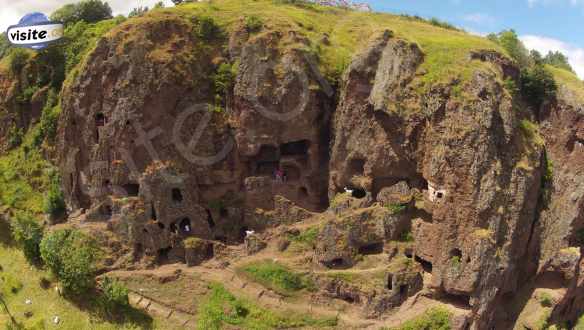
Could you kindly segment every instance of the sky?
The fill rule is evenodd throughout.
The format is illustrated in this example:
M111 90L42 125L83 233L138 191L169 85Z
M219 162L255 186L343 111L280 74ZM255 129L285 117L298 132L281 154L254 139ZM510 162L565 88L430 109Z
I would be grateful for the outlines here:
M356 2L367 2L377 11L383 11L395 13L404 13L426 17L436 17L463 28L472 33L484 35L491 32L498 32L504 29L513 28L528 48L538 50L544 54L551 50L558 50L568 56L570 63L580 78L584 79L584 19L584 0L394 0L356 0ZM65 4L78 1L56 0L0 0L0 31L5 31L9 25L16 24L21 17L28 13L36 11L48 14ZM141 6L152 6L160 0L108 0L115 14L126 14L133 8ZM163 0L167 6L172 6L171 0Z

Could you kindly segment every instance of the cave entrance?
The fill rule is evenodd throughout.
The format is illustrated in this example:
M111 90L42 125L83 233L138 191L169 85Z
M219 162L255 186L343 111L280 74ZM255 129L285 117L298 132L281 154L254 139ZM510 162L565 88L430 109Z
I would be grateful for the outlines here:
M106 122L106 118L103 113L97 113L95 116L95 136L97 141L99 142L100 136L99 131L100 127L101 127L105 126Z
M355 198L360 199L365 198L367 194L365 190L361 188L353 188L351 189L352 191L351 196Z
M211 229L215 227L215 223L212 216L211 211L208 209L206 209L207 216L207 220L206 218L208 224Z
M175 203L179 203L183 201L183 198L181 190L177 188L173 188L171 193L172 197L172 199Z
M457 257L460 261L462 258L462 251L458 248L454 248L456 249L451 250L450 254L450 258Z
M159 222L157 222L158 227L162 230L166 229L165 228L165 225L163 223Z
M130 183L122 186L122 187L126 192L128 196L135 197L139 195L140 185L135 183Z
M392 290L393 288L393 274L389 273L391 274L388 274L387 279L387 288L388 290Z
M187 216L187 218L183 218L179 224L179 227L182 233L186 234L190 234L192 229L190 220Z
M155 207L153 202L151 202L151 216L153 220L157 220L157 215Z
M414 260L421 264L424 271L428 273L432 273L432 263L419 257L416 255Z
M206 258L209 259L213 258L214 256L214 245L212 244L208 244L206 250Z
M347 268L347 266L344 259L342 258L335 258L325 263L325 266L331 269L343 269Z
M402 284L404 285L400 285L399 290L399 292L401 296L407 296L408 294L408 285L406 284Z
M165 263L167 263L169 260L169 254L172 249L172 247L166 247L168 248L163 248L158 250L158 261L160 264Z
M359 254L363 255L367 255L380 254L383 252L383 248L384 246L383 242L379 243L376 243L365 245L359 248Z
M306 140L302 140L300 141L296 141L282 144L280 147L280 151L282 156L304 156L308 154L308 152L310 145L310 141Z

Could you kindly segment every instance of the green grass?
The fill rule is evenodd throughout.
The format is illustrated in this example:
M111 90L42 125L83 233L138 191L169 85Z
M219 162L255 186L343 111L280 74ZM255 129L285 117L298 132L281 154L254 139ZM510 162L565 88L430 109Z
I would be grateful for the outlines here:
M539 131L539 127L534 123L526 119L524 119L519 122L519 127L524 135L530 143L532 143L537 146L544 146L545 142Z
M33 267L27 263L22 251L12 246L10 242L3 237L0 241L0 265L2 269L0 273L0 290L6 300L11 313L20 324L30 329L34 326L45 325L37 329L88 330L143 329L166 329L165 323L157 320L152 321L140 312L132 309L126 317L134 321L117 323L102 319L97 314L93 305L92 296L85 297L83 306L76 304L58 295L52 286L47 289L43 289L40 284L43 278L50 279L49 272ZM9 320L8 315L0 309L0 325L8 324ZM57 326L52 323L53 316L59 316L61 323ZM23 317L25 312L32 312L32 317L28 318ZM32 301L31 305L24 304L27 299Z
M456 77L465 80L469 78L471 73L478 68L486 68L484 63L469 60L469 52L478 49L490 49L505 53L501 47L489 40L460 31L455 31L436 26L424 21L411 20L404 17L383 13L367 13L330 7L314 6L298 6L286 4L274 4L273 0L219 0L212 3L193 3L156 11L148 15L156 15L177 11L186 16L201 15L213 17L227 30L232 30L239 23L241 18L255 16L261 18L267 29L296 30L307 36L312 42L310 51L319 55L321 70L328 76L338 76L347 66L353 56L361 51L371 38L387 29L394 31L396 37L402 38L419 45L425 55L425 60L420 69L425 71L419 82L426 86L438 82L444 82ZM319 43L325 33L329 36L330 44Z
M280 264L270 260L266 260L264 261L254 262L244 266L239 269L238 272L250 279L274 291L287 296L291 295L301 290L306 289L312 290L314 287L314 283L306 277L294 272L288 268Z
M432 308L427 311L422 315L414 319L405 322L399 327L389 329L392 330L447 330L451 329L450 320L450 312L443 308Z
M279 313L259 307L249 301L237 298L227 290L221 284L210 284L211 290L204 301L199 308L197 329L216 330L222 329L226 324L243 329L276 329L305 327L316 328L333 327L337 325L337 318L327 318L317 319L307 315L302 315L292 312Z
M563 86L575 94L576 99L575 101L581 104L584 103L584 81L580 80L575 74L566 70L548 65L546 65L546 69L550 71L553 75L555 79L559 86Z

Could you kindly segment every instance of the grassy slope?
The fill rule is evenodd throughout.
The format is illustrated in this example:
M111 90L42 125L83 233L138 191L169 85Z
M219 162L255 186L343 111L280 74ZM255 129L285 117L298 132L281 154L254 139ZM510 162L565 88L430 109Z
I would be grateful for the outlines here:
M389 14L356 12L337 8L313 6L307 8L282 4L274 5L274 0L216 0L212 4L206 3L185 4L175 8L164 9L163 11L178 11L185 15L201 14L214 17L228 30L244 16L259 16L268 27L286 30L291 29L300 31L311 39L313 44L320 47L321 64L325 72L342 69L348 65L351 58L367 44L371 37L387 29L392 30L397 36L418 44L425 54L425 60L420 69L428 73L420 78L422 83L441 82L457 76L465 79L474 69L485 64L469 60L469 51L479 49L492 49L504 52L499 46L489 40L462 32L444 29L427 23ZM329 34L330 46L319 42L324 33Z
M551 71L555 79L561 87L562 85L573 92L576 99L575 101L581 104L584 104L584 82L578 78L575 74L566 70L547 65L546 68Z

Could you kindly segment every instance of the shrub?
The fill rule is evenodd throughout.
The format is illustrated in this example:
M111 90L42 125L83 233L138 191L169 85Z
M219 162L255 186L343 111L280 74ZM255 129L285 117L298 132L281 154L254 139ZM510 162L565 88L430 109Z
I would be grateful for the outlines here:
M508 91L511 96L515 96L519 92L519 88L517 86L516 82L511 78L507 78L503 83L504 88Z
M543 63L551 65L555 67L563 69L571 72L574 73L574 71L570 64L569 65L568 59L565 55L558 51L555 52L549 51L547 55L543 59Z
M515 59L521 68L527 68L531 63L529 53L527 49L521 41L515 31L511 29L512 30L504 30L497 34L489 34L487 37L488 39L497 43L502 46L513 59Z
M540 107L544 101L555 98L558 87L551 73L542 65L536 65L531 68L522 70L520 78L521 92L525 99L534 107Z
M545 292L546 293L542 293L539 300L540 304L544 307L550 307L554 304L554 300L552 296L549 293Z
M44 202L44 211L52 217L54 218L58 217L64 213L66 209L64 198L62 191L61 192L60 178L57 171L53 170L50 174L50 182L49 186Z
M398 214L406 210L407 209L407 205L405 205L397 203L393 203L386 206L386 208L393 214Z
M15 240L22 248L27 259L31 263L38 263L41 257L40 250L40 243L43 237L43 227L34 219L31 216L23 214L17 214L11 222L11 229L12 235Z
M16 125L12 125L9 129L8 134L8 142L9 148L14 148L18 147L22 143L24 135L24 132L22 128L18 128Z
M413 233L412 235L411 231L406 231L401 234L400 237L399 241L404 242L413 242L414 240Z
M222 63L218 68L216 72L212 77L214 85L215 97L215 108L221 108L225 105L225 101L231 90L233 86L235 78L237 73L235 72L236 65L231 65L227 63Z
M320 232L319 228L317 227L313 227L308 229L307 229L299 234L300 235L293 236L295 235L289 235L289 239L292 241L303 244L311 246L314 245Z
M149 9L146 5L145 7L139 6L141 7L136 7L132 9L132 10L128 15L129 18L133 17L137 17L142 16L148 12L149 10Z
M457 268L459 268L461 263L461 259L460 256L452 256L451 259L451 263L452 267Z
M30 57L30 53L26 50L21 48L13 48L10 53L9 62L9 67L12 74L16 75L20 74L22 70L28 61Z
M94 240L77 230L63 229L51 233L45 236L41 242L40 246L41 256L43 261L60 281L66 293L75 295L79 295L86 292L94 286L94 277L96 269L96 259L99 251Z
M102 279L99 285L99 288L102 293L102 295L99 300L101 305L107 315L113 315L116 310L120 309L129 308L129 297L128 295L129 291L124 284L117 280L106 277Z
M205 16L197 18L196 24L194 28L194 32L195 36L206 41L211 41L217 39L222 35L220 27L216 23L213 18Z
M439 20L440 19L435 18L431 18L429 21L430 24L438 27L451 30L459 31L461 30L457 28L453 25L447 22Z
M263 26L263 21L258 17L254 15L250 16L246 16L245 19L245 25L246 29L249 33L253 33L257 32L261 30Z

